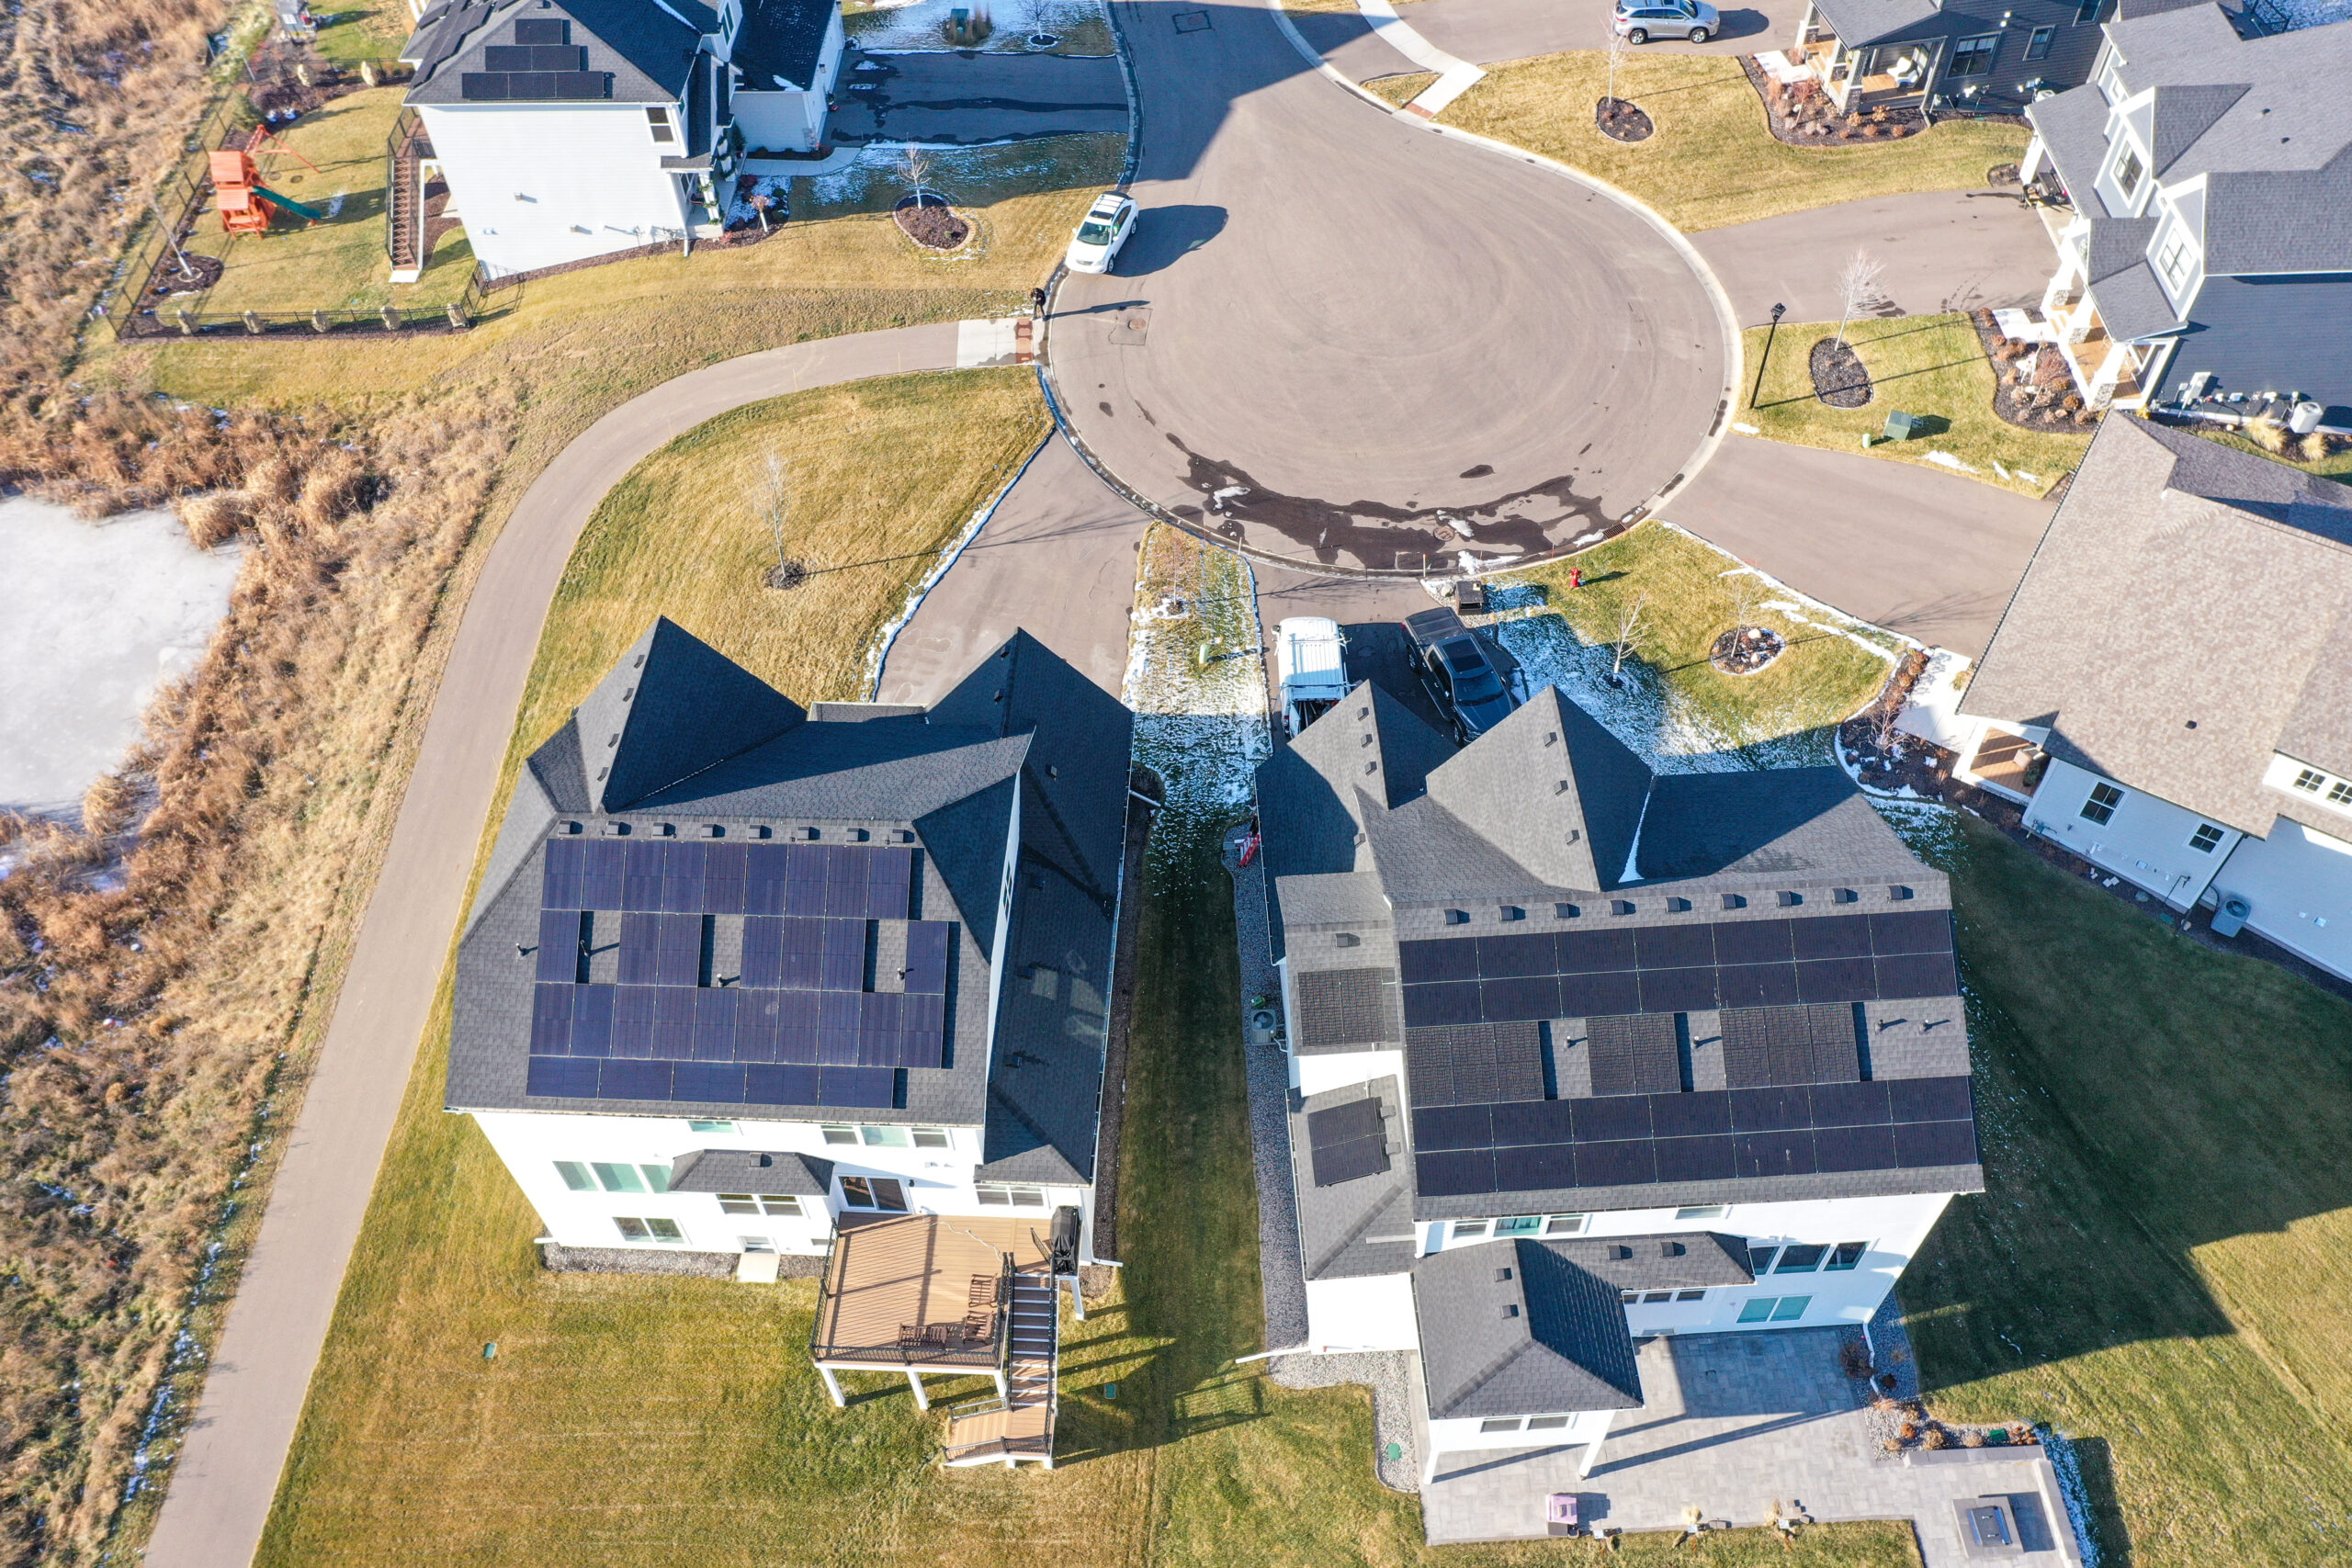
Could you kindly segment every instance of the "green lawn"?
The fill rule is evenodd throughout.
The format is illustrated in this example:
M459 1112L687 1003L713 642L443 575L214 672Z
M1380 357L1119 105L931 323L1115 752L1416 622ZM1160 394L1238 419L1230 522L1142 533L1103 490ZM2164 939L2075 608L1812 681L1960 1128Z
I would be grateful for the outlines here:
M413 28L413 17L400 0L382 4L321 6L313 11L321 22L313 46L320 55L353 69L362 61L394 62Z
M2352 1459L2336 1417L2352 1399L2352 1276L2342 1266L2352 1235L2352 1008L2267 964L2211 953L1964 818L1951 857L1990 1192L1957 1201L1900 1288L1935 1408L1956 1420L2045 1419L2080 1441L2109 1558L2140 1567L2341 1564L2352 1519Z
M1747 400L1734 419L1770 438L1815 447L1859 451L1863 433L1883 433L1889 412L1898 410L1930 418L1929 433L1870 446L1873 457L1935 467L2039 498L2080 462L2091 435L2042 434L2010 425L1994 412L1995 375L1968 315L1955 314L1860 319L1848 323L1846 334L1872 379L1871 400L1858 410L1835 409L1815 396L1808 362L1814 344L1836 336L1838 323L1782 324L1772 336L1770 358L1762 358L1770 328L1750 329L1744 335L1745 364L1764 364L1760 382L1751 374ZM1964 469L1930 462L1929 453L1941 453L1965 466Z
M1492 581L1504 589L1532 589L1532 603L1474 622L1553 617L1587 646L1614 641L1624 609L1639 597L1645 604L1628 667L1662 688L1679 721L1728 747L1759 747L1811 735L1818 750L1820 735L1856 712L1881 690L1903 640L1765 586L1734 557L1667 523L1650 521L1572 559L1498 576ZM1780 658L1752 676L1727 676L1707 659L1716 637L1736 624L1760 625L1783 633L1789 647ZM1586 586L1571 589L1571 572L1580 569Z
M1590 172L1643 199L1685 232L1711 229L1838 202L1903 192L1977 187L1993 166L2019 159L2028 139L2021 128L1950 119L1920 135L1881 146L1826 149L1792 147L1770 137L1762 104L1736 58L1635 52L1619 71L1616 90L1651 114L1657 132L1640 143L1622 144L1599 132L1592 113L1607 85L1606 57L1596 51L1575 51L1499 65L1439 115L1438 120L1528 149Z
M420 281L394 287L384 245L385 144L400 112L404 86L390 85L342 95L286 129L276 139L291 152L261 155L262 183L289 198L334 215L315 224L282 210L267 232L228 234L209 207L197 220L189 252L221 256L226 270L218 284L200 297L171 299L159 308L164 314L183 308L198 314L252 311L266 314L331 310L373 310L388 303L405 309L435 310L463 295L473 268L472 252L461 228L444 232Z

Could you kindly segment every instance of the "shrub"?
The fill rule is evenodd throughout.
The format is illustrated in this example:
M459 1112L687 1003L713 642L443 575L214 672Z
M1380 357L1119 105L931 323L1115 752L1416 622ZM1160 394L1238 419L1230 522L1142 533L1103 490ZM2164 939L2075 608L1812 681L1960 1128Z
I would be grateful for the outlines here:
M1984 1447L1987 1439L1982 1430L1972 1428L1962 1433L1962 1441L1963 1447L1973 1449Z
M2242 428L2245 436L2264 450L2275 455L2285 455L2292 438L2285 423L2274 418L2265 417L2247 422Z
M2341 439L2315 431L2301 438L2297 452L2300 460L2306 463L2317 463L2323 461L2339 448L2342 444Z
M1859 1380L1870 1378L1872 1371L1869 1348L1860 1339L1849 1339L1840 1346L1840 1364L1847 1376Z
M1939 1450L1947 1447L1950 1441L1949 1434L1939 1426L1930 1426L1926 1430L1923 1437L1924 1446L1932 1450Z
M1897 1436L1905 1442L1915 1439L1918 1436L1920 1428L1915 1420L1906 1419L1902 1422L1897 1430Z
M2070 413L2085 407L2083 399L2077 394L2069 393L2061 400L2061 407Z
M178 514L197 547L209 550L232 537L250 525L251 517L247 498L240 491L222 490L189 497L179 502Z
M1890 1437L1882 1440L1882 1450L1890 1454L1898 1454L1902 1451L1903 1444L1899 1438Z

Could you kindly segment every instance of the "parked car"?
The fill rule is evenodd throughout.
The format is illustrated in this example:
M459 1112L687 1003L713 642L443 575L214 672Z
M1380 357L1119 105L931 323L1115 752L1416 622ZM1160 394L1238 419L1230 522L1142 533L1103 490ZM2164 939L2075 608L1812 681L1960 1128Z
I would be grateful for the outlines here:
M1137 214L1136 205L1130 197L1116 192L1106 192L1096 200L1077 230L1066 255L1066 265L1073 272L1102 274L1111 272L1118 253L1134 229Z
M1498 671L1484 645L1452 609L1439 607L1408 616L1403 624L1413 650L1416 671L1433 701L1451 718L1456 741L1464 744L1492 728L1520 705L1521 697Z
M1613 17L1613 29L1636 46L1656 38L1681 37L1694 43L1704 43L1720 30L1720 16L1715 6L1702 0L1618 0Z

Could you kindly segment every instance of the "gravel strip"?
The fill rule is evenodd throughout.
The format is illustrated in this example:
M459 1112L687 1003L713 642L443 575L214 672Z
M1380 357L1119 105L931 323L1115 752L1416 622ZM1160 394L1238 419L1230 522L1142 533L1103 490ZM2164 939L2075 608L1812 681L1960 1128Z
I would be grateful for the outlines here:
M1250 1045L1243 1029L1254 1165L1261 1222L1261 1259L1266 1349L1284 1348L1305 1343L1308 1331L1301 1247L1298 1235L1287 1116L1290 1094L1287 1061L1280 1045ZM1247 827L1229 831L1225 843L1224 863L1233 877L1242 998L1280 993L1271 954L1262 857L1243 869L1238 863Z
M1421 1461L1414 1417L1412 1380L1417 1374L1414 1354L1400 1350L1278 1357L1270 1361L1270 1377L1281 1387L1306 1390L1355 1383L1370 1387L1374 1405L1374 1460L1375 1472L1382 1484L1400 1493L1418 1494ZM1393 1461L1385 1457L1387 1444L1396 1444L1400 1456Z
M645 1249L571 1247L545 1240L539 1243L544 1268L555 1272L681 1276L732 1280L738 1268L738 1253L650 1251ZM821 1275L827 1259L821 1255L778 1254L779 1278L814 1278Z

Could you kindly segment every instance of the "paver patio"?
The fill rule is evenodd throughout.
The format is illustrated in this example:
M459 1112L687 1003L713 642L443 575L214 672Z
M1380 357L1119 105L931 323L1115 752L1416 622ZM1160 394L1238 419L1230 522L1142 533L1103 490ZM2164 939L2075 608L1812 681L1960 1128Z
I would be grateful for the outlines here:
M1756 1525L1776 1502L1828 1521L1903 1518L1914 1521L1926 1568L1953 1568L1981 1560L1962 1546L1957 1504L1997 1495L2008 1501L2023 1551L2001 1554L1997 1561L2052 1565L2080 1562L2047 1456L2038 1448L1952 1449L1898 1461L1882 1453L1855 1384L1838 1363L1843 1329L1657 1337L1638 1344L1645 1406L1620 1416L1589 1475L1578 1478L1581 1447L1440 1455L1435 1480L1420 1489L1428 1537L1431 1544L1544 1536L1548 1495L1577 1494L1580 1518L1630 1530L1679 1529L1686 1506L1697 1505L1708 1520Z

